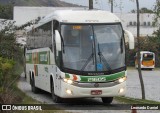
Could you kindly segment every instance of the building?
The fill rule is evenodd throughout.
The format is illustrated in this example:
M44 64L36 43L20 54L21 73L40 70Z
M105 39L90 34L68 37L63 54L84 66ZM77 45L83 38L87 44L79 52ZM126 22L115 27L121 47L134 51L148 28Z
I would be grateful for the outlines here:
M159 28L155 26L153 26L155 16L154 14L144 13L142 14L141 12L140 17L140 36L152 36L154 31L155 31ZM123 13L125 14L120 13L116 13L116 15L120 18L122 22L123 28L132 32L135 37L137 34L137 14L135 13Z
M14 21L16 21L16 25L20 26L32 20L39 18L37 17L42 18L49 14L55 10L66 9L74 9L76 10L83 9L85 8L75 7L14 7ZM148 14L144 13L146 14L140 14L140 35L143 36L152 36L153 32L158 29L158 27L154 27L153 24L154 18L154 14ZM135 13L115 13L122 21L123 28L132 32L135 37L137 34L137 26L136 28L137 22L137 14Z

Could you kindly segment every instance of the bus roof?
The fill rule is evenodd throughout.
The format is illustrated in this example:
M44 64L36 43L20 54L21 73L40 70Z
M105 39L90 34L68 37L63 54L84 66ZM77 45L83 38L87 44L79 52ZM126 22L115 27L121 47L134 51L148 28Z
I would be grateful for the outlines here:
M58 20L59 22L72 23L109 23L120 22L120 19L116 16L113 14L107 11L97 10L58 10L56 11L52 14L49 15L49 18Z
M153 52L147 51L140 51L141 54L148 53L150 53L155 54Z
M56 20L63 23L114 23L121 22L119 18L115 15L114 14L107 11L97 10L73 10L69 9L71 10L57 10L43 18L44 19L40 20L38 24L33 27L35 28L44 24L52 20Z

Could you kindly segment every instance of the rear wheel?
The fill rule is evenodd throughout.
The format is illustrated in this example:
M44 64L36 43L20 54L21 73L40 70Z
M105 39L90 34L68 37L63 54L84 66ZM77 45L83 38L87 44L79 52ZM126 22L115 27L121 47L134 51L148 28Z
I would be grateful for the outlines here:
M55 96L54 87L54 83L52 83L51 86L51 90L52 98L55 103L59 103L63 100L61 98L56 95Z
M113 97L103 97L101 98L103 102L103 103L107 104L111 104L113 100Z
M33 93L38 93L39 89L35 86L35 82L34 77L32 77L31 82L31 88Z

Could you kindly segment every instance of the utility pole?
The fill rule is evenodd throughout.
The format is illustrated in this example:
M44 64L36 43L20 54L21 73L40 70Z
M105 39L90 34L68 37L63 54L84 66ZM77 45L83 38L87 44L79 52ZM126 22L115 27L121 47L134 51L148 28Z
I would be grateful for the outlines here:
M90 10L93 9L93 0L89 0L89 8Z
M140 16L139 5L139 0L136 0L137 10L137 34L138 48L138 70L139 76L141 87L142 95L142 99L145 99L145 91L143 79L141 70L140 57L140 19L139 21Z
M111 11L113 14L113 0L109 1L111 2Z

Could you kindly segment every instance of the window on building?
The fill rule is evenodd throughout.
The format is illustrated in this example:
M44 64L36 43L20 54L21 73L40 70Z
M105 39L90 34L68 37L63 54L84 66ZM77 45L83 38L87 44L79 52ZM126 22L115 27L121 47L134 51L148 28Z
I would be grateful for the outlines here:
M134 22L134 26L138 25L136 24L138 23Z
M148 26L151 26L151 24L152 23L148 22Z
M146 22L144 22L143 25L146 26Z
M129 25L132 26L132 22L129 22Z

